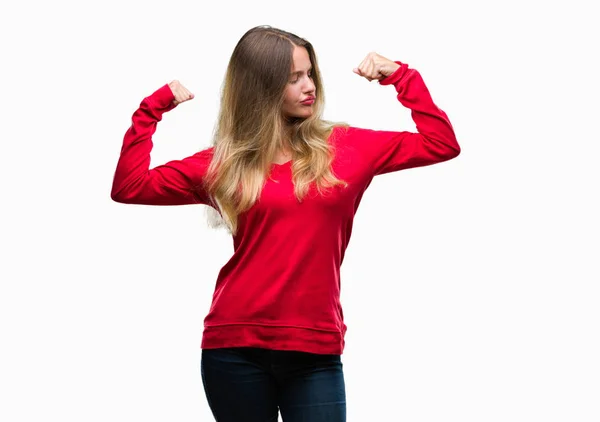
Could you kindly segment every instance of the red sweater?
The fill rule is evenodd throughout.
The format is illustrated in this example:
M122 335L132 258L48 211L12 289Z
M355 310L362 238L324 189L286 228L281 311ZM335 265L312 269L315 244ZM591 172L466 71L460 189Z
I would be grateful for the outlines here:
M340 269L351 235L353 219L362 197L374 176L413 167L430 165L456 157L460 151L452 126L446 114L435 105L419 72L397 61L401 66L395 73L379 81L380 85L394 85L399 103L410 109L418 133L335 127L329 139L337 151L331 167L337 176L350 184L347 188L337 187L327 196L320 198L314 186L301 204L296 200L293 191L291 162L271 165L271 180L267 179L259 200L252 208L239 216L239 230L234 239L234 253L218 274L210 311L204 321L202 348L248 346L282 350L293 350L324 354L342 354L346 329L340 298ZM142 101L125 136L114 178L111 196L113 200L124 203L158 205L209 204L209 198L199 187L211 158L213 148L208 148L182 160L177 160L149 169L153 134L164 112L171 110L174 97L167 84Z

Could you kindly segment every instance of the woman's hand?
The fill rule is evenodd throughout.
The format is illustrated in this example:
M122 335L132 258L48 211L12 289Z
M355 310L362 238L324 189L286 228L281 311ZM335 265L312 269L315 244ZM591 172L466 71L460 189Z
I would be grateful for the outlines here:
M380 80L394 73L400 66L396 63L374 52L370 52L360 64L357 68L353 69L353 72L365 78L370 82L374 80Z
M173 101L173 104L176 105L194 98L194 95L177 80L174 80L168 84L168 85L172 92L175 98Z

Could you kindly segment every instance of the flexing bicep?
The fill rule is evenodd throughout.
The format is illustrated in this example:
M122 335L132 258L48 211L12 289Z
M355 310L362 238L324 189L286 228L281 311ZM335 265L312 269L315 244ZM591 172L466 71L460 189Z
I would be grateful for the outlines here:
M112 199L118 202L134 204L163 205L210 204L210 200L204 187L206 170L210 162L210 155L209 150L204 150L182 160L174 160L149 170L131 171L121 177L116 172L111 195ZM146 164L139 162L140 167L148 169Z
M205 175L212 156L212 147L204 150L184 159L171 161L150 170L150 156L153 146L152 137L164 113L174 109L174 95L169 86L165 85L143 100L132 116L132 123L124 135L121 151L114 175L111 193L111 198L118 202L135 204L160 205L209 204L209 199L204 188Z
M419 133L408 132L380 131L365 129L353 128L354 136L358 137L358 141L361 145L360 148L364 153L369 164L370 170L373 176L410 168L425 166L448 160L458 155L459 149L450 146L446 143L435 138L431 138Z

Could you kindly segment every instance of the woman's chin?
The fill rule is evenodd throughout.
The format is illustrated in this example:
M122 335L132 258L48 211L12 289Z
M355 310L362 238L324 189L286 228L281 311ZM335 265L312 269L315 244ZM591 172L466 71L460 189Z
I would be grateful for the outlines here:
M296 117L302 118L306 118L311 116L313 113L313 111L311 107L307 107L305 108L300 110L296 113Z
M311 108L307 110L301 110L290 113L286 115L286 120L290 122L292 122L305 119L312 116L313 112Z

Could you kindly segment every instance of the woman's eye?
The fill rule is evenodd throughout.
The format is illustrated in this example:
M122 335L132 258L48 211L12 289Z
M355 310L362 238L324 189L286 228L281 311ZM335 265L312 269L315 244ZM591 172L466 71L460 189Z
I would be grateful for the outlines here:
M310 78L314 77L313 76L313 75L312 71L308 71L310 72L307 72L307 76ZM289 82L292 84L294 84L298 82L300 78L297 79Z

